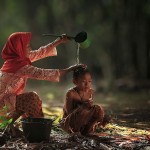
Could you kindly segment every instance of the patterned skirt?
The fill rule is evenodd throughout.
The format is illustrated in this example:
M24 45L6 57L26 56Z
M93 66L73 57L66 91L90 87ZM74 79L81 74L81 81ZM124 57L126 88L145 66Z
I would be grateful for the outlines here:
M35 92L27 92L29 93L24 93L17 96L16 99L16 112L21 112L23 113L23 117L29 117L27 116L34 117L43 117L42 106L42 102L39 97Z
M104 116L104 112L102 108L100 107L102 106L97 105L93 105L93 106L89 108L80 106L80 107L76 109L70 114L65 118L62 119L61 123L60 123L62 127L65 131L69 133L80 132L82 134L86 134L91 133L95 130L94 129L96 123L101 123L103 120Z

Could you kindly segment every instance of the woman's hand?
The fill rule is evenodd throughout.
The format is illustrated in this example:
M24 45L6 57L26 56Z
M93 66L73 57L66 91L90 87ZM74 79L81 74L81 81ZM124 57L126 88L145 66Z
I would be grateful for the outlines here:
M66 34L62 34L61 37L57 38L52 44L54 47L58 46L60 44L68 42L70 40L68 36Z
M65 69L61 69L59 70L60 74L60 76L66 75L65 74L75 70L76 69L80 67L82 67L86 68L87 66L84 64L76 64L78 65L74 65L69 67Z
M69 66L71 67L67 68L68 72L73 71L78 68L82 67L86 69L88 67L84 64L76 64L78 65Z
M66 35L68 34L62 34L60 38L59 39L61 43L65 43L69 41L71 39Z

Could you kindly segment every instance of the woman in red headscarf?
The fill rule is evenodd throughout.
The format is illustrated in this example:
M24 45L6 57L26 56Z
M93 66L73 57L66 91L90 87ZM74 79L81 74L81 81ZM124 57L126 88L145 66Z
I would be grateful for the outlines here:
M27 79L30 78L40 80L46 80L55 82L59 81L60 77L69 72L74 70L75 69L81 65L72 66L68 68L60 70L61 69L43 69L32 66L32 64L31 63L38 60L49 56L53 56L57 55L57 51L56 48L59 44L64 43L68 41L68 39L66 35L62 35L62 37L57 39L53 42L45 46L40 47L38 50L32 51L30 45L31 33L29 32L16 32L9 36L8 40L5 45L2 51L2 58L4 59L4 63L1 69L0 70L0 116L3 116L8 118L12 118L12 122L9 126L13 128L13 123L22 115L25 117L31 116L32 117L43 117L42 107L42 103L39 97L35 92L31 92L23 93L23 91L25 87Z

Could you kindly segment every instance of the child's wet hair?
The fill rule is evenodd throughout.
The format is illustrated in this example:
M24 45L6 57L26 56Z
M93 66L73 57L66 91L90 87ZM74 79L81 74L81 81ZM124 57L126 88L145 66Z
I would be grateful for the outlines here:
M73 71L73 79L75 79L75 80L84 75L87 73L91 74L90 73L90 72L87 68L81 67L78 68Z

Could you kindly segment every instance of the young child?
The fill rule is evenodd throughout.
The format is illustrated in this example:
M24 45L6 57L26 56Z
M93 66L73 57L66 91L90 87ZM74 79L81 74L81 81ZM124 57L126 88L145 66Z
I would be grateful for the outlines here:
M53 42L41 47L37 50L32 51L30 45L31 33L29 32L17 32L10 35L2 51L2 58L4 59L4 63L1 69L0 70L0 116L6 117L9 118L7 119L12 118L12 122L9 127L13 130L14 129L13 124L22 114L26 117L30 116L33 117L42 117L44 116L42 110L42 102L36 92L28 92L24 93L23 91L25 87L28 78L30 78L40 80L45 80L54 82L58 82L61 76L62 76L71 71L72 71L80 66L72 66L68 68L64 69L45 69L34 67L31 63L49 56L56 56L57 54L56 46L57 46L68 41L69 41L66 35L62 35L62 37L57 39ZM5 111L2 110L6 107ZM3 121L1 120L0 120L1 123Z
M94 127L96 123L102 123L104 116L104 112L101 106L97 105L93 105L93 98L94 92L91 86L92 86L92 78L90 73L88 69L86 68L81 67L79 68L74 70L73 75L73 82L75 85L75 87L71 88L66 94L65 105L64 103L63 114L63 118L61 122L61 125L64 130L69 133L74 133L78 132L84 135L92 133L94 131Z

